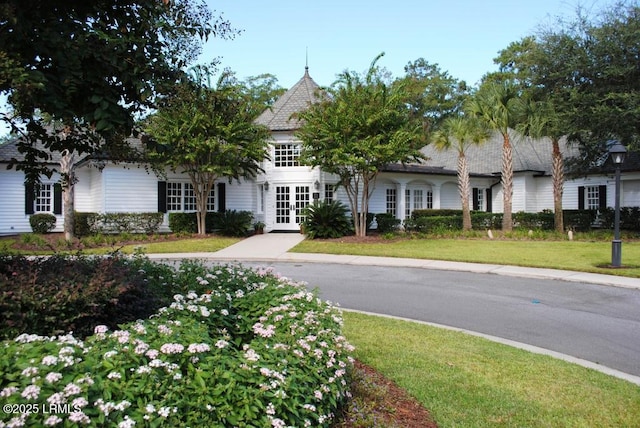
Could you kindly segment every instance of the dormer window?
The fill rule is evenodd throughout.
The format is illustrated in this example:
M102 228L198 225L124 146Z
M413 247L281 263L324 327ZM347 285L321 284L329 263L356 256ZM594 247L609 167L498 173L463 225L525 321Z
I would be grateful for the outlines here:
M287 143L285 144L276 144L275 146L274 163L275 167L295 167L300 166L299 159L301 149L301 145L298 143Z

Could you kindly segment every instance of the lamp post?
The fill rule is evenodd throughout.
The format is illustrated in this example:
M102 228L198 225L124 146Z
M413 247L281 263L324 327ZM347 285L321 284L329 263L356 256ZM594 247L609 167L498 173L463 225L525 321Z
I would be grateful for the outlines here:
M620 238L620 168L625 159L627 151L623 144L617 141L613 141L609 149L609 154L615 167L615 199L614 234L614 239L612 242L612 267L621 267L621 260L622 242Z

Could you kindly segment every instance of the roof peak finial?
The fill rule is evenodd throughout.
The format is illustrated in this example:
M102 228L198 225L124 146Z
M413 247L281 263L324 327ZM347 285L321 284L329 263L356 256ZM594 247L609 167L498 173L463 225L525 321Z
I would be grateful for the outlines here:
M308 45L305 49L305 75L308 75L308 69L309 71L308 62Z

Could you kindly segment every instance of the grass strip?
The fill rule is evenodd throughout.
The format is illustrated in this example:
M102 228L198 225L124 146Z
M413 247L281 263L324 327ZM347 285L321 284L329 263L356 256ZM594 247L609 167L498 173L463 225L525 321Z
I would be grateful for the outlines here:
M611 242L559 241L520 241L449 239L400 239L396 240L369 242L349 242L314 240L305 240L289 251L300 253L318 253L410 258L496 264L557 269L635 277L640 277L640 241L623 243L622 256L623 268L614 269L603 267L611 263Z
M350 312L345 312L344 334L356 348L355 357L364 363L372 366L417 398L430 412L440 427L635 427L640 419L640 388L636 385L595 371L546 356L532 353L462 333L410 322Z

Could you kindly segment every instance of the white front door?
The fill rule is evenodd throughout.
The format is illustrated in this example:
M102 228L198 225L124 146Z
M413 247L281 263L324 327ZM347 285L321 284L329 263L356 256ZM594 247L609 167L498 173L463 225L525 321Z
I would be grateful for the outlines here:
M305 217L302 212L305 207L310 203L311 198L309 185L277 185L275 194L276 200L275 208L276 212L275 230L298 230Z

